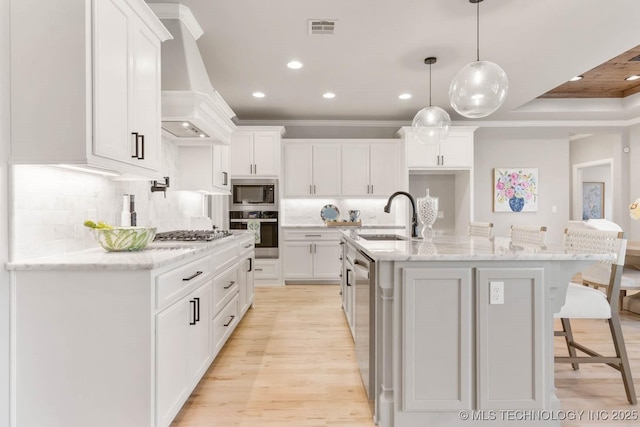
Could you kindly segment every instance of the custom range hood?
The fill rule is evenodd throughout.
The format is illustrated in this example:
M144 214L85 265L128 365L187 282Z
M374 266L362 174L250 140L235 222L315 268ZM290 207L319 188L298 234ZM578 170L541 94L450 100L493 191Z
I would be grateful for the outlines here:
M188 7L177 3L148 3L151 8L172 35L173 39L163 43L161 52L162 122L163 134L166 138L177 142L190 144L199 143L229 144L231 134L236 127L231 119L236 115L212 86L199 50L196 41L202 35L203 31Z

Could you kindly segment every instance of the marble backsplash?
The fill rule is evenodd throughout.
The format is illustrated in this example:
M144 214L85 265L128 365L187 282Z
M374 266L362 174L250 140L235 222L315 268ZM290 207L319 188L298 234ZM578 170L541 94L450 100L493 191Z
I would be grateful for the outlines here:
M134 194L136 203L137 224L141 226L156 226L160 232L176 229L194 229L211 228L211 219L204 217L204 194L168 189L165 198L163 192L150 192L151 181L115 181L108 177L44 166L16 165L13 169L13 205L11 210L12 248L11 260L21 260L36 257L60 254L97 247L97 243L89 230L82 223L88 219L120 225L123 194ZM165 143L163 169L171 177L175 176L175 147Z
M288 226L301 225L324 225L320 212L325 205L331 204L337 207L340 213L340 220L349 220L349 210L361 210L360 219L364 225L400 225L405 223L404 216L406 211L405 202L401 199L393 201L391 213L385 213L383 209L387 202L387 198L367 199L336 198L332 199L313 198L315 199L285 199L281 200L280 216L282 225Z

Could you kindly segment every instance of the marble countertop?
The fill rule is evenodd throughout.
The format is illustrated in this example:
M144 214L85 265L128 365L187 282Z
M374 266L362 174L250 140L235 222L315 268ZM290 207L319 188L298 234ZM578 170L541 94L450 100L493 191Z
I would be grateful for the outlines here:
M368 240L360 236L377 233L371 231L341 231L342 236L350 243L376 261L472 261L505 260L609 260L616 258L612 255L602 254L569 253L560 245L536 246L538 245L516 246L510 245L510 238L500 237L493 238L445 235L436 235L430 243L421 239L413 239L403 236L407 240Z
M209 242L191 242L175 241L153 242L142 251L130 252L107 252L101 247L58 255L16 261L5 264L6 270L97 270L150 270L162 267L181 260L203 254L215 248L219 247L236 245L241 241L245 240L253 233L244 231L234 231L232 236L227 237Z
M335 229L339 230L344 228L349 229L403 229L406 227L402 225L393 225L371 224L363 224L359 227L348 226L342 227L336 226L328 227L322 224L293 225L286 225L282 224L280 228L287 229L310 228Z

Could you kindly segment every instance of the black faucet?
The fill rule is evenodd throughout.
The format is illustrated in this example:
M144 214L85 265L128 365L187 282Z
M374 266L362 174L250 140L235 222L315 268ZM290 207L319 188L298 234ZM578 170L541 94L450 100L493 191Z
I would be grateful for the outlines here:
M384 208L384 212L390 213L390 209L392 201L396 196L400 195L404 195L408 197L411 203L413 212L412 213L412 237L416 238L418 237L417 230L418 223L417 218L416 202L412 195L406 192L402 191L397 191L390 196L387 203Z

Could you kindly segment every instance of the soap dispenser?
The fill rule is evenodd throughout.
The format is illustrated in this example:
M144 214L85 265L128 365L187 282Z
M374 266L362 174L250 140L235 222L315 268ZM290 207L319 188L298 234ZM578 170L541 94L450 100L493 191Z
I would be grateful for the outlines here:
M129 214L130 212L130 225L135 227L136 225L137 227L137 215L135 209L135 197L134 195L130 195Z
M127 194L123 194L123 198L121 214L120 225L124 227L132 225L131 224L131 218L129 210L130 202L129 195Z

